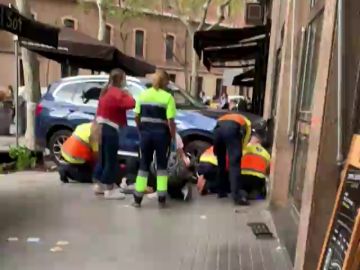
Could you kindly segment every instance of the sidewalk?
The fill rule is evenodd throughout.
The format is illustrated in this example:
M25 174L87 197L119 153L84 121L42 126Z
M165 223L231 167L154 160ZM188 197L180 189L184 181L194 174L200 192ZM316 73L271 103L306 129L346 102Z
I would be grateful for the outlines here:
M82 269L86 270L99 269L137 269L160 270L171 269L188 270L207 269L278 270L287 270L291 269L288 257L278 240L257 240L247 225L248 222L265 222L274 233L271 217L261 202L250 207L240 208L237 214L229 200L218 200L213 196L197 198L190 204L171 201L169 209L158 210L156 201L145 200L142 209L133 209L130 204L133 198L129 197L124 201L107 201L94 197L88 184L60 184L55 173L24 172L0 177L0 269L8 270L19 269L33 270ZM51 252L57 241L69 242L58 252ZM40 238L38 242L25 242L28 237ZM8 237L17 237L19 241L7 242Z

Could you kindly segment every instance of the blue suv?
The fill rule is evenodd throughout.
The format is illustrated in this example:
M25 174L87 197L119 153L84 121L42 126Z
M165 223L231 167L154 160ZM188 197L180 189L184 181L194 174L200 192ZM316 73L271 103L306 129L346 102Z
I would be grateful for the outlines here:
M101 90L108 81L108 75L89 75L64 78L50 85L47 92L37 106L36 113L36 130L37 144L42 147L48 148L54 161L58 163L61 159L60 150L62 144L71 134L77 125L93 120L95 115L99 96ZM216 123L216 119L226 111L221 111L211 110L197 101L174 84L170 83L167 88L173 95L175 99L177 108L177 115L175 120L179 134L183 139L186 151L197 157L212 143L212 131ZM128 120L128 126L120 131L120 147L118 152L119 156L134 157L138 157L138 149L139 139L137 130L135 126L133 111L129 111L127 116ZM136 99L140 93L151 85L150 79L144 78L138 78L127 76L125 89ZM245 114L252 121L258 121L262 118L249 114Z

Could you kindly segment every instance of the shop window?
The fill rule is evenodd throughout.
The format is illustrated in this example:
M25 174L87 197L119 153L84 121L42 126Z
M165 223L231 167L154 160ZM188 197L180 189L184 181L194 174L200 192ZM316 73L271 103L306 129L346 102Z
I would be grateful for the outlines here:
M169 77L170 81L174 82L175 84L176 80L176 74L169 74Z
M144 58L144 44L145 34L143 30L135 30L135 56L137 57Z
M167 61L172 61L174 56L174 47L175 37L172 35L166 35L165 46L166 46L165 55Z
M309 139L311 127L310 126L312 115L314 89L318 65L318 60L321 37L323 18L323 13L317 16L307 28L306 31L300 59L301 62L298 83L299 88L297 97L298 99L296 103L300 105L296 109L296 116L295 148L291 171L290 190L290 194L293 199L294 204L298 211L300 211L302 202L302 195L304 184L307 160L307 156L309 144Z

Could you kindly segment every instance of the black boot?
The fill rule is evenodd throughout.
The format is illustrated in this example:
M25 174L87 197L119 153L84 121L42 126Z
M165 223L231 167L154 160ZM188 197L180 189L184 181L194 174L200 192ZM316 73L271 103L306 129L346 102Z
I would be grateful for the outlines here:
M166 196L159 196L158 199L159 207L161 208L165 208L166 206Z
M142 197L138 196L134 194L134 201L132 205L132 206L136 208L140 208L141 207Z
M60 166L59 170L58 171L60 176L60 180L64 183L69 183L69 182L66 172L64 168Z

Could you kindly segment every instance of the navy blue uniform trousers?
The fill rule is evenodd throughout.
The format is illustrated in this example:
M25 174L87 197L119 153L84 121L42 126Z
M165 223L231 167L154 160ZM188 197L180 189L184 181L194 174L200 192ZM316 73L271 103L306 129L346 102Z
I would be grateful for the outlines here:
M242 156L242 151L243 139L245 132L244 128L237 123L232 121L222 121L217 124L214 130L214 152L217 157L218 163L218 171L217 175L218 187L218 194L221 195L226 194L226 179L227 175L226 170L226 153L229 157L229 177L231 193L233 198L234 202L238 202L240 198L245 196L243 185L241 177L241 173L240 164Z
M149 173L150 171L150 166L153 160L154 152L156 153L156 157L157 171L166 171L167 169L168 161L171 139L170 133L168 127L152 127L150 125L140 128L140 150L141 154L139 170Z

